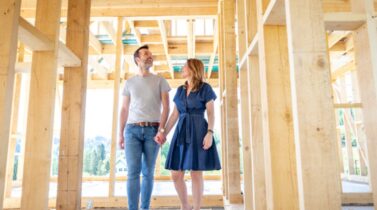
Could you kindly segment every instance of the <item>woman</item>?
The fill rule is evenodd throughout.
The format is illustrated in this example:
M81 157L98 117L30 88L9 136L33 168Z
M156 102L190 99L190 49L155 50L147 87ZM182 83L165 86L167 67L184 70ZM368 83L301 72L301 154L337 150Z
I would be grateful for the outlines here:
M192 209L191 205L188 202L186 185L184 179L185 170L190 171L192 180L193 209L197 210L200 209L203 192L203 171L212 170L221 170L220 163L213 136L214 118L214 101L217 97L209 84L204 82L204 67L202 62L197 59L189 59L183 68L182 76L187 80L184 85L179 87L174 98L175 106L173 111L170 116L164 132L165 136L169 133L173 126L178 121L172 140L166 162L165 168L170 170L175 187L181 202L181 208L184 210ZM204 117L205 110L207 110L208 124Z

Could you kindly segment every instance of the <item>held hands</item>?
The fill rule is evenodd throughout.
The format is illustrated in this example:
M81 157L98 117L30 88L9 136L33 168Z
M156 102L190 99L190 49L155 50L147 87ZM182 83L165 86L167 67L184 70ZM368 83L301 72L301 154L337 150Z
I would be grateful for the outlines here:
M160 146L165 143L166 139L166 138L165 134L159 131L158 131L155 137L154 138L155 142L159 144Z
M120 134L118 142L119 148L124 149L124 137L125 136L121 135Z
M204 150L208 150L212 145L213 141L213 134L210 132L208 132L204 138L203 143L203 148Z

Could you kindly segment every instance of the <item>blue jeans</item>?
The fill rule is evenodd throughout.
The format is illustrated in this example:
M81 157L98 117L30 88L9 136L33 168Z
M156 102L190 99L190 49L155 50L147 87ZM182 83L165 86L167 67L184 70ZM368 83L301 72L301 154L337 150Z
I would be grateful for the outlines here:
M158 130L158 127L143 127L135 125L131 125L127 124L125 131L125 150L128 173L127 189L128 199L128 206L129 210L138 210L139 206L139 202L140 190L141 192L141 204L140 208L144 210L148 210L150 205L150 200L153 188L154 180L154 172L156 159L158 154L159 146L154 140L154 138ZM141 191L140 189L140 173L142 173Z

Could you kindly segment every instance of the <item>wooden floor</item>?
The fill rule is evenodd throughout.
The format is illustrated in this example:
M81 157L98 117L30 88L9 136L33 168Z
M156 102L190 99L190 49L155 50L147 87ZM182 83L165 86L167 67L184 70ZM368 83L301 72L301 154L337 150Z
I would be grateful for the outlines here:
M345 206L341 209L344 210L374 210L373 206ZM243 207L241 206L233 206L229 208L226 207L225 210L243 210ZM94 208L97 210L127 210L124 208ZM154 210L181 210L178 208L157 208L155 209L151 209ZM204 208L200 210L224 210L224 208L220 208L216 207L218 208Z

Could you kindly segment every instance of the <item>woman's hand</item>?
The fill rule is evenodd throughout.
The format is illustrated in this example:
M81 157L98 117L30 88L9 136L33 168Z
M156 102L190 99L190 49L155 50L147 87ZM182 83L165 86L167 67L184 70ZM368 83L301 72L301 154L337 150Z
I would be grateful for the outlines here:
M204 138L203 143L203 148L204 150L208 150L212 145L213 141L213 134L210 132L208 132Z

